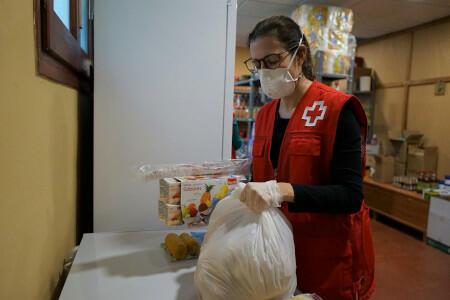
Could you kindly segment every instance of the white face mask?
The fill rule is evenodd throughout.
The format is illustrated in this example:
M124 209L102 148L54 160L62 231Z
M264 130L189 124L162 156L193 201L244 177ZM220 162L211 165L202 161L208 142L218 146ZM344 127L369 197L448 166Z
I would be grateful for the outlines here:
M269 69L265 69L261 68L258 72L260 79L262 89L265 94L274 99L279 99L290 95L294 92L295 84L298 79L298 77L294 79L292 75L290 74L289 69L292 63L296 56L298 50L301 44L303 39L303 34L300 40L299 45L292 56L287 67L285 68Z

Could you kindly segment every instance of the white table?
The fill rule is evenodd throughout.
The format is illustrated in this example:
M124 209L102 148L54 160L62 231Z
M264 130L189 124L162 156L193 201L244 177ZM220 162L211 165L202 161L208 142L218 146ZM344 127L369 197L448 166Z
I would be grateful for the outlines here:
M146 231L142 232L85 234L83 238L74 262L63 289L60 299L65 300L109 300L118 299L122 300L153 299L169 300L174 299L184 300L197 299L195 290L193 277L195 269L196 260L176 262L170 262L160 245L168 231Z

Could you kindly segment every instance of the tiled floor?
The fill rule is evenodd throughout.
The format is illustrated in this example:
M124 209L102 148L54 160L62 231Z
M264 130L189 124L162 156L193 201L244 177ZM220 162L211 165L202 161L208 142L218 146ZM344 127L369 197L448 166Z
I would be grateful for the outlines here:
M376 221L372 219L372 225L376 259L376 290L374 295L370 300L391 300L389 299L402 300L421 299L446 300L450 300L450 255L443 253L404 233Z

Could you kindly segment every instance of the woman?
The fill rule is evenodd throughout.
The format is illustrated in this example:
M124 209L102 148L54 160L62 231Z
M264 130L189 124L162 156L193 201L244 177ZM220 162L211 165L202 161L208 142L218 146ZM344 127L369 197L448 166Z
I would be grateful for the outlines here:
M296 250L298 290L315 293L327 300L368 299L374 290L374 257L368 211L363 201L362 188L362 175L365 165L365 143L367 122L365 114L358 100L353 96L339 92L314 80L309 46L298 25L288 17L276 16L259 22L249 36L248 41L251 57L245 62L250 71L259 73L263 91L275 100L265 106L259 111L255 126L255 138L253 146L253 182L248 184L240 197L252 210L259 212L270 206L279 206L292 224Z

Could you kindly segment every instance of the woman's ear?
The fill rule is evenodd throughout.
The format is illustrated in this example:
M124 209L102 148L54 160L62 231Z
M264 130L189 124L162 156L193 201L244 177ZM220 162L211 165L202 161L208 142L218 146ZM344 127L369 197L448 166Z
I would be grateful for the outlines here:
M298 50L297 53L297 57L298 65L300 68L303 64L306 58L307 49L304 45L300 45Z

